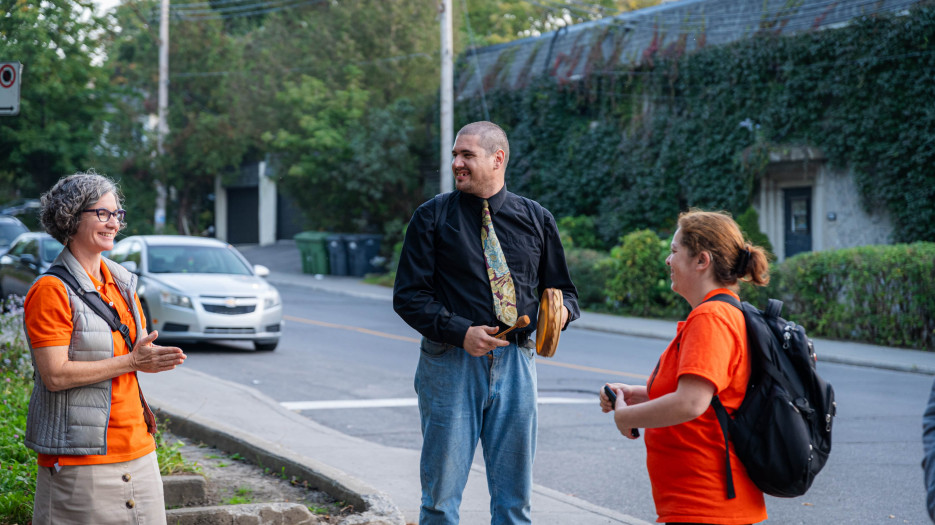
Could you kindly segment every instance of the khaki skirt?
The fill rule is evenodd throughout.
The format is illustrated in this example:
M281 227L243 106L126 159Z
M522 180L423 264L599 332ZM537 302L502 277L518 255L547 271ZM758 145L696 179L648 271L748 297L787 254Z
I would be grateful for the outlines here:
M163 489L156 453L153 452L138 459L121 463L94 465L64 466L59 471L46 467L38 466L32 525L166 525L166 519Z

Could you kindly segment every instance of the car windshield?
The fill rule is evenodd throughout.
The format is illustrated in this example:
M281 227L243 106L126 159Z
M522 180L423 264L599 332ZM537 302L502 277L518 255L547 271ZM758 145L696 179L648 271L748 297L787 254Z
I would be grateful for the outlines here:
M54 239L46 239L41 244L41 253L40 255L43 261L52 263L55 259L63 249L63 245Z
M251 275L253 271L232 251L226 247L198 246L180 246L164 245L162 246L150 246L148 253L148 267L150 273L205 273L247 275Z
M25 227L15 222L0 222L0 246L9 246L16 237L22 233L28 231Z

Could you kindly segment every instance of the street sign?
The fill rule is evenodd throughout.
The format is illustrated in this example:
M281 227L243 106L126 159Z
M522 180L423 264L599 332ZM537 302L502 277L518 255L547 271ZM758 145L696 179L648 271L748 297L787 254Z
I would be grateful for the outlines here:
M20 108L20 91L22 66L20 62L0 62L0 116L13 116L18 115Z

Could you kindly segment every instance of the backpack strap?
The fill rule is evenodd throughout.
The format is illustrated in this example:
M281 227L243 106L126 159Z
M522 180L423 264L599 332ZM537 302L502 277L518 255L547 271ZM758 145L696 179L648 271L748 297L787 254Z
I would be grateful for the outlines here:
M736 497L732 475L732 471L730 462L729 447L729 415L717 395L714 395L711 402L711 406L713 407L722 431L725 445L725 456L727 488L727 499L733 499Z
M730 417L720 400L718 395L714 395L710 403L714 410L718 420L723 435L725 446L725 457L727 488L727 499L734 499L736 496L734 486L730 461L729 446L729 425ZM743 313L743 309L741 303L735 298L728 294L717 294L704 302L713 301L723 302L732 305Z
M447 193L441 193L436 195L433 200L434 204L435 220L434 222L435 230L434 234L436 238L439 230L444 223L447 216L450 201L452 197L452 192Z
M545 241L543 224L544 220L544 215L542 206L527 198L523 198L535 226L542 246L545 246Z
M82 289L73 275L70 274L64 266L56 265L49 268L44 275L51 275L58 278L76 293L81 300L88 305L88 307L106 322L113 332L119 332L128 346L128 351L133 351L133 344L129 336L129 327L122 323L116 309L108 305L97 292L89 293Z
M434 204L435 220L434 224L436 234L443 224L448 212L449 204L452 198L453 192L436 194L433 200ZM545 245L544 229L543 225L544 221L544 215L543 208L535 203L531 199L523 198L525 204L536 229L539 239L543 246Z

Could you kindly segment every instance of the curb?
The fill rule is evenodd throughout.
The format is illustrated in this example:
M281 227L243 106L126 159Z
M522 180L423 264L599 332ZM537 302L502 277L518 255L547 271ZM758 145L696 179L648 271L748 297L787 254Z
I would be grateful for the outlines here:
M197 416L187 415L160 402L153 402L153 407L158 419L165 420L170 432L200 441L230 453L237 453L253 463L309 482L311 486L328 494L337 500L346 502L363 511L355 518L354 524L406 525L404 516L387 495L333 467L287 451L278 445L253 436L247 435L214 423L208 423Z
M913 373L927 375L935 375L935 366L929 366L910 363L893 362L880 359L875 360L843 355L833 355L819 350L819 362L840 364L900 372ZM603 325L598 321L579 318L568 329L576 329L669 341L675 336L674 331L661 332L658 327L654 328L650 326L620 328ZM307 279L297 278L290 278L288 274L280 273L275 275L271 274L268 280L274 284L289 286L299 286L323 292L367 299L391 301L392 297L386 294L375 293L364 290L349 290L334 286L320 285ZM840 343L858 345L865 345L866 343L843 341L827 340L828 343ZM826 344L826 339L812 339L819 348ZM921 350L905 349L909 351L923 351Z

